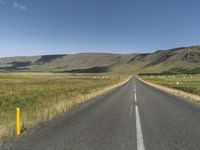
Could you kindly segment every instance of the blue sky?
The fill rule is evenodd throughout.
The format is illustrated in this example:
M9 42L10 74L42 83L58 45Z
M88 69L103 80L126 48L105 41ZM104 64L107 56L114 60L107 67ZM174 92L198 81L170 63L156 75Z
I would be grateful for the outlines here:
M198 45L200 44L200 0L0 0L0 57L8 56L25 55L57 54L64 53L95 52L123 53L146 52L150 52L161 49L166 49L183 46Z

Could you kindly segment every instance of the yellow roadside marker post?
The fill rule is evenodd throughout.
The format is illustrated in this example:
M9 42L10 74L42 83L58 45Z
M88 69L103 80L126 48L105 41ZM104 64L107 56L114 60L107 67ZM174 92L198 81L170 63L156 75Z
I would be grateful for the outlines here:
M20 134L20 109L18 108L16 108L16 133L18 137Z

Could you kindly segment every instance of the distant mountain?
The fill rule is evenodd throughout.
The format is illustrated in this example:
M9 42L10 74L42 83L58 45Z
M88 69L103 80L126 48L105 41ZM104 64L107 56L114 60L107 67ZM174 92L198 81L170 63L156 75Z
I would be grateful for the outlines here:
M23 57L14 57L0 58L0 71L42 71L65 72L91 73L110 72L131 73L135 72L140 73L156 73L167 72L176 73L180 73L184 70L191 71L192 69L194 73L198 72L200 65L200 46L194 46L190 47L186 47L178 48L167 50L160 50L153 53L139 54L120 54L98 53L89 53L54 55L35 56Z

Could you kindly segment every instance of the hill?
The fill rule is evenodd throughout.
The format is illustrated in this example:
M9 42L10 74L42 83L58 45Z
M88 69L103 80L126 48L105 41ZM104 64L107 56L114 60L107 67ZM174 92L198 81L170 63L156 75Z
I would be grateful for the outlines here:
M74 54L52 55L37 56L19 57L14 57L0 58L0 71L41 71L46 72L50 71L57 72L67 72L90 73L110 72L125 73L133 73L131 72L143 73L200 73L200 46L193 46L191 47L186 47L178 48L167 50L160 50L153 53L139 54L120 54L98 53L86 53Z

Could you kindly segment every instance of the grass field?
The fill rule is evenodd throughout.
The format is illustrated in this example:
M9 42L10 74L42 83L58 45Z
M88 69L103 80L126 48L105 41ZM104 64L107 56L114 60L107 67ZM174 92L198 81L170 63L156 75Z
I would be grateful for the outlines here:
M11 136L15 135L15 111L18 106L21 110L21 118L22 129L30 128L42 122L50 120L57 115L67 111L73 106L91 98L101 94L129 80L127 76L102 76L104 75L97 76L93 75L79 76L69 76L65 74L52 74L48 73L44 74L38 73L13 73L11 74L0 74L0 139Z
M153 83L165 86L172 88L177 89L194 94L199 95L200 97L200 74L195 74L197 75L156 75L140 76L143 79L147 81L149 81Z

